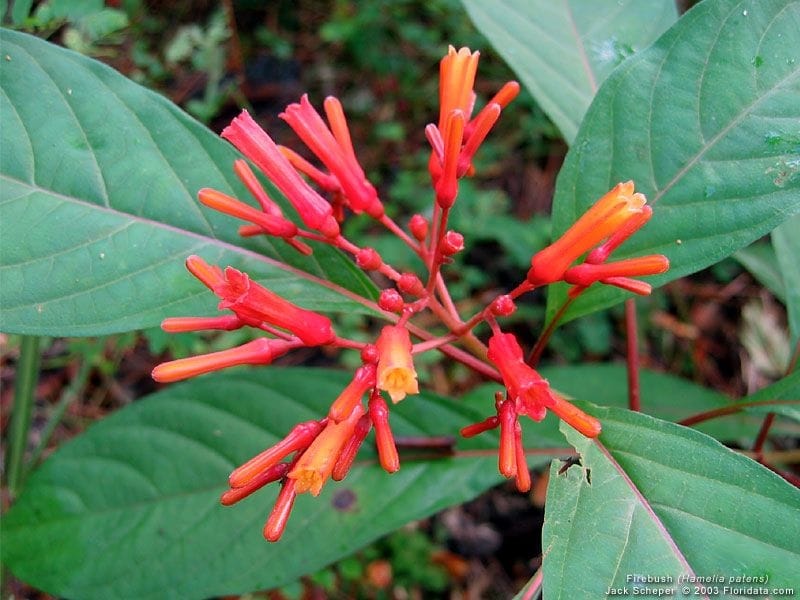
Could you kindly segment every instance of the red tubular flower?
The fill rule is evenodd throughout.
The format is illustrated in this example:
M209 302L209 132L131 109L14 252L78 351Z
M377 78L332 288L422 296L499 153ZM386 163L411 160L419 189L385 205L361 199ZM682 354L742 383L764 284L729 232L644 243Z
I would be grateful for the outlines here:
M192 256L186 261L190 271L208 285L221 300L218 308L232 310L238 318L249 325L257 327L265 322L293 333L307 345L312 346L330 343L335 337L330 320L326 317L317 313L303 309L254 282L246 274L228 266L222 274L218 268L210 266L197 256Z
M312 420L298 424L281 441L262 452L234 470L229 477L229 485L234 489L249 485L251 481L260 477L262 473L268 471L293 452L306 449L322 431L327 421L316 421Z
M297 227L291 222L281 216L260 211L230 196L209 188L203 188L198 193L198 198L201 203L220 212L248 221L257 225L265 232L273 236L287 238L293 237L297 232Z
M419 392L416 372L414 368L413 359L411 352L412 348L409 332L405 327L389 325L384 327L376 342L379 355L377 370L377 388L388 392L393 402L396 403L405 398L407 394L415 394Z
M258 126L245 109L222 131L222 137L226 139L257 165L287 198L297 211L306 226L321 232L328 237L337 237L340 231L338 224L332 215L332 209L326 200L310 187L281 152L266 132Z
M388 420L388 408L385 402L378 392L371 396L369 403L369 416L375 429L376 435L376 445L378 452L380 463L383 469L389 473L393 473L400 469L400 465L399 458L394 439Z
M346 420L337 423L332 420L328 421L323 431L317 436L309 447L302 454L296 464L289 472L287 477L294 480L297 493L309 492L315 496L319 495L325 483L330 476L339 457L350 438L354 435L358 420L366 413L361 405L356 405Z
M513 401L515 414L524 414L536 421L541 421L549 408L564 421L588 437L596 437L601 432L601 425L595 418L585 413L552 391L547 382L533 369L524 362L521 348L512 334L495 333L490 339L488 357L497 367L509 392L509 401ZM501 427L501 446L502 440L503 414L499 411L505 405L505 401L498 409Z
M509 392L510 399L514 401L517 407L517 412L527 415L534 420L539 421L544 418L546 411L546 391L548 387L547 382L533 369L524 362L522 350L513 334L496 333L490 338L488 356L498 369Z
M350 206L356 213L365 212L375 218L381 218L385 212L373 186L367 181L363 171L354 154L347 126L341 106L336 98L328 97L325 102L326 113L331 124L330 130L322 118L309 101L307 95L303 95L299 103L290 104L280 115L337 179Z
M531 481L530 472L528 468L524 448L522 441L522 433L520 424L516 421L514 431L514 455L516 466L516 487L521 492L526 492L530 490L531 486Z
M238 502L268 484L281 479L285 476L289 468L289 463L278 463L260 472L245 485L227 490L220 498L220 502L225 506L229 506Z
M543 285L560 280L568 268L576 259L621 228L631 218L639 218L646 201L644 195L635 192L632 180L617 185L600 199L585 213L557 240L536 254L531 261L531 268L526 279L533 285Z
M665 255L649 255L609 263L593 264L584 263L568 269L564 274L564 280L569 283L586 287L595 282L612 278L653 275L663 273L669 269L669 261Z
M490 416L483 421L463 427L460 431L460 435L465 438L470 438L495 428L499 426L499 420L497 416Z
M512 477L516 475L517 467L515 448L515 429L518 424L513 400L507 399L500 404L498 410L498 418L500 427L499 470L502 475L506 477Z
M295 500L297 495L296 486L296 481L292 479L285 479L283 483L277 499L263 529L263 535L266 540L272 542L278 541L283 534Z
M330 407L328 415L334 422L340 422L346 419L361 400L364 394L376 385L376 366L373 364L366 364L356 370L354 377Z
M211 353L171 361L159 364L153 370L151 375L154 380L162 383L173 382L239 365L269 365L275 358L300 345L296 342L278 339L261 338L237 347Z

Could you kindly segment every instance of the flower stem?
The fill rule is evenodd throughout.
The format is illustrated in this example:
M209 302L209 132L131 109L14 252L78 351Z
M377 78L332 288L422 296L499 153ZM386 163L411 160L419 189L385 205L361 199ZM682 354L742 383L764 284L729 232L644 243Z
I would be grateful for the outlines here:
M630 298L625 301L626 346L629 409L633 411L640 411L641 407L640 396L639 361L637 318L635 302L634 298Z
M390 231L405 243L410 248L416 253L420 255L424 249L413 239L390 217L384 214L379 221Z
M40 343L40 338L35 336L24 336L21 341L19 362L17 366L13 409L9 431L8 453L6 463L6 475L8 490L12 497L16 496L21 486L24 476L24 455L31 423L37 381L39 374L41 356L39 351Z
M527 362L531 367L536 367L547 344L550 338L558 325L559 321L573 301L577 298L577 294L568 298L553 317L529 354Z

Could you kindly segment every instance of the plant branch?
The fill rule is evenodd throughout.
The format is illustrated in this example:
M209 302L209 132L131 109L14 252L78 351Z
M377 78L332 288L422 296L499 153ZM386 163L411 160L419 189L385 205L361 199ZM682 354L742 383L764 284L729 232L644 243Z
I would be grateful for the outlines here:
M760 406L787 405L800 404L800 400L795 400L773 400L742 402L733 404L704 412L688 417L676 423L684 426L692 426L699 423L740 412L747 408Z

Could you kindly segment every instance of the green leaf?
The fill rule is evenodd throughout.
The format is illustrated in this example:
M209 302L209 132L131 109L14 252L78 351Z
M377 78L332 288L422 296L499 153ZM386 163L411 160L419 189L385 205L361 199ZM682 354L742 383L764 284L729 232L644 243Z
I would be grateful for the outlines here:
M217 503L231 469L283 437L296 422L321 417L349 379L346 373L320 369L272 368L210 376L168 388L129 406L89 428L85 433L61 448L28 478L25 490L2 521L2 560L16 576L54 595L85 599L131 598L186 599L235 594L279 586L303 574L313 572L407 522L467 500L500 481L496 459L497 436L488 434L458 443L459 447L485 450L487 455L429 459L402 458L401 471L389 476L376 465L370 435L351 474L341 483L330 482L317 499L304 494L298 499L283 539L275 545L265 542L260 531L276 497L273 485L230 508ZM458 403L428 394L408 398L391 410L391 423L396 435L454 435L461 426L483 419L494 408L491 396ZM525 439L530 447L565 446L562 436L554 430L559 439ZM553 453L530 454L530 464L545 464Z
M633 0L568 0L562 3L545 0L506 0L488 3L480 0L462 0L474 24L492 43L553 122L557 125L567 142L573 141L581 121L599 86L617 65L651 43L678 18L673 0L641 2Z
M732 256L738 262L760 283L776 296L780 301L785 303L786 294L785 286L773 245L765 241L760 241L752 244L735 252Z
M599 598L607 596L609 588L629 588L625 597L633 595L632 587L678 590L676 596L688 597L695 586L688 584L690 593L681 593L680 575L724 576L726 583L711 583L720 588L698 596L732 597L745 587L789 587L797 585L796 573L788 565L800 563L800 522L797 518L800 492L772 472L702 434L640 414L614 409L592 410L605 426L598 441L586 439L565 427L564 432L581 455L582 466L573 466L560 475L561 463L551 465L543 538L545 598ZM635 575L673 578L667 583L633 584L627 577ZM740 576L765 577L764 585L728 583L727 578ZM759 598L770 594L757 592L747 595Z
M795 51L800 45L800 2L780 0L705 0L689 11L652 46L629 59L606 80L596 96L558 178L553 211L554 238L558 237L598 198L619 181L633 180L654 206L653 219L614 255L616 259L651 253L667 254L672 265L667 273L650 279L656 286L707 267L760 237L800 210L800 162L797 155L797 140L800 136L800 59ZM610 286L593 286L568 309L567 320L620 302L626 294ZM566 298L566 285L552 286L547 300L550 318Z
M231 170L237 153L226 143L162 97L131 82L103 64L21 33L0 31L4 60L0 61L0 126L4 137L0 149L0 263L2 322L4 331L40 335L94 335L154 326L166 316L213 314L215 302L211 294L182 268L185 257L196 253L211 262L235 266L289 299L313 310L370 312L355 296L377 297L374 285L341 254L326 247L317 247L313 257L306 259L281 243L262 239L243 241L237 236L238 221L200 206L194 195L206 185L246 199L246 192Z
M772 231L772 242L786 291L785 299L787 310L791 340L794 347L800 339L800 216L795 216ZM798 147L798 161L800 161L800 145Z

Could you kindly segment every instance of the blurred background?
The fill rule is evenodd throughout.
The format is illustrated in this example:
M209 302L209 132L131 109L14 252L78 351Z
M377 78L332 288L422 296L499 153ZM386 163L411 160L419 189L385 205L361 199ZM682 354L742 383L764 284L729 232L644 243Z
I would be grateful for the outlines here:
M298 148L297 141L276 115L306 92L317 107L329 93L340 97L348 117L356 151L391 215L403 224L412 213L428 211L431 201L424 126L438 117L438 63L450 44L482 50L476 86L479 108L506 81L516 78L472 24L459 0L337 0L261 1L29 0L1 4L4 25L25 31L105 62L137 82L160 92L218 133L245 106L278 142ZM282 589L246 596L256 598L505 598L517 592L538 568L546 473L536 473L530 495L517 494L512 482L426 520L413 523L332 566ZM773 274L769 243L760 242L703 272L672 283L637 301L642 366L681 376L736 398L758 389L784 373L790 353L780 279ZM519 282L529 265L530 255L549 240L548 216L555 180L567 149L557 130L524 90L503 115L476 158L476 177L464 182L450 224L466 237L467 249L445 273L465 313ZM157 361L225 348L246 341L246 330L205 336L168 334L151 330L104 338L45 339L29 454L34 463L105 415L156 389L149 375ZM566 324L553 337L543 362L560 364L623 361L626 354L622 305ZM443 395L457 396L481 382L475 375L426 353L420 376L426 386ZM345 232L355 239L366 239L395 266L420 269L397 240L364 220L350 219ZM19 337L0 333L2 426L5 435L12 402ZM523 301L508 326L529 346L543 326L544 296ZM284 364L333 364L340 358L312 351L293 353ZM373 326L356 315L344 315L340 328L353 338ZM18 598L47 598L12 579L4 590Z

